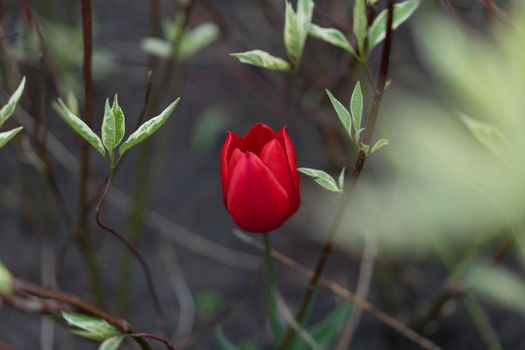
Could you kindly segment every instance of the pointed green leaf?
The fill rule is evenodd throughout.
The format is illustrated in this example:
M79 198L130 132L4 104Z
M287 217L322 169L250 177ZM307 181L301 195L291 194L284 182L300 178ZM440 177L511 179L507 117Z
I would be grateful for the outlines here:
M147 37L141 41L140 47L147 53L154 56L161 58L166 58L170 57L172 49L172 45L168 42L164 40L157 38L151 37Z
M507 155L512 148L508 139L496 126L480 121L471 118L461 113L460 119L478 141L489 150L496 155L503 158Z
M113 151L118 145L122 141L125 131L125 120L123 112L121 108L118 103L118 98L116 94L112 105L111 107L109 103L109 99L106 99L104 116L103 120L101 133L102 135L102 141L107 150L109 151L111 156Z
M346 168L344 167L343 167L339 175L338 180L338 186L341 191L343 191L344 187L345 173Z
M342 32L336 29L332 28L324 28L319 26L315 24L310 24L309 34L318 39L322 40L335 46L343 49L355 56L357 56L353 48L347 39Z
M352 310L353 304L350 300L342 304L329 314L324 319L314 326L310 332L319 344L321 349L328 350L333 348L334 342L344 326Z
M21 82L15 91L10 97L6 105L3 106L0 110L0 126L2 126L5 121L12 115L16 107L16 105L21 97L25 86L25 78L24 76Z
M105 152L103 144L100 138L91 130L87 124L83 122L80 118L73 114L63 102L60 98L58 101L58 106L55 105L55 108L64 121L70 125L76 133L80 135L83 138L90 144L105 158Z
M253 50L240 53L233 53L229 55L238 58L240 62L264 68L272 70L283 71L290 71L290 64L284 60L280 58L273 56L266 52L261 50Z
M312 327L308 331L319 345L319 348L323 350L330 350L334 348L334 342L337 338L342 330L351 312L353 305L352 301L348 301L333 310L323 319ZM304 340L299 337L296 337L296 341L292 350L298 350L309 349L310 347Z
M332 104L332 105L336 112L343 127L350 137L351 137L352 133L352 118L350 113L339 100L337 100L329 90L325 90Z
M298 71L305 43L309 30L313 13L314 4L312 0L298 0L297 5L297 12L294 11L292 5L286 0L285 13L285 17L284 40L288 56L292 64L294 71Z
M103 340L119 334L120 332L117 328L110 324L106 321L98 318L81 314L65 312L61 312L63 317L69 325L81 329L73 331L76 334L90 339L97 340Z
M107 339L102 343L98 349L99 350L117 350L120 345L123 341L125 337L124 335L116 335L118 336L114 336Z
M22 127L18 127L14 129L9 131L4 132L0 132L0 148L2 148L4 146L13 138L24 128Z
M364 45L366 37L367 23L366 4L365 0L355 0L353 11L353 29L357 42L358 47L358 51L361 57L363 57L364 49Z
M360 139L362 132L367 128L361 128L355 131L355 144L358 145L360 144Z
M183 60L188 59L199 51L206 47L216 40L219 36L219 30L216 24L209 22L211 23L204 23L200 25L191 31L185 34L181 42L179 50L178 59Z
M387 10L383 10L376 18L368 30L368 47L370 51L385 38L386 34L387 18ZM421 0L408 0L394 5L393 24L393 29L396 29L410 17L416 10L420 4Z
M363 107L363 97L359 80L355 86L351 98L350 105L350 109L353 119L354 129L358 131L361 127Z
M465 278L465 286L473 291L477 294L497 304L510 310L518 311L525 314L525 299L521 296L525 295L525 284L520 276L515 273L510 271L506 268L491 264L482 264L469 271Z
M367 157L369 153L369 148L370 148L368 144L362 143L361 144L360 149L364 152Z
M373 145L370 152L373 153L375 152L381 148L389 144L389 141L385 138L381 138Z
M239 348L235 345L228 339L227 339L222 330L222 326L219 326L215 327L214 332L216 338L219 344L220 349L223 350L239 350Z
M324 171L310 168L298 168L297 170L300 172L313 178L320 186L329 191L336 192L341 192L341 190L332 176L325 172Z
M135 146L143 141L149 137L159 129L168 119L170 117L177 106L181 98L178 98L173 102L163 111L157 116L147 121L140 126L135 132L131 134L128 138L120 147L119 152L121 156L131 148Z

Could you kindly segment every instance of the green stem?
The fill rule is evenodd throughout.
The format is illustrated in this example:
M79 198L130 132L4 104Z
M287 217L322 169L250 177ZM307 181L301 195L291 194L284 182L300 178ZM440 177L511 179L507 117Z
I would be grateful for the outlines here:
M270 239L269 234L265 233L263 236L265 248L265 254L266 272L268 292L268 298L270 305L270 311L271 323L273 331L274 337L274 343L276 347L280 343L281 335L281 328L279 320L278 313L276 297L276 284L275 273L273 264L272 251Z

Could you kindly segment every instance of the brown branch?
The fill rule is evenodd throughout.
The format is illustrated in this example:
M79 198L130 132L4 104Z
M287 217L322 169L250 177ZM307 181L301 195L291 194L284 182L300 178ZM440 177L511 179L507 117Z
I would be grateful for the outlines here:
M73 295L62 292L56 289L49 289L14 277L12 285L13 289L13 294L29 295L58 302L59 304L51 306L45 302L42 307L33 308L32 310L22 307L18 308L25 312L52 313L60 311L71 311L71 309L102 319L114 326L124 333L137 333L137 330L127 321L112 315L88 303ZM134 338L136 342L140 345L143 350L152 350L147 341L143 338ZM18 309L17 304L13 302L13 296L2 297L6 304ZM67 307L59 306L64 303Z
M360 296L337 283L331 280L320 277L319 284L342 298L350 300L360 307L369 314L384 324L408 339L419 345L424 349L431 350L440 350L441 348L428 339L389 315L379 309ZM272 257L279 262L291 269L310 279L315 275L315 272L289 257L272 248ZM264 247L261 243L235 229L234 235L245 243L261 251L264 251Z
M103 192L95 208L95 219L99 227L108 232L125 245L129 252L133 254L143 269L146 278L148 289L154 303L158 316L160 326L166 336L170 337L170 332L168 328L166 319L158 294L156 290L151 271L141 254L132 244L128 239L117 232L110 226L102 222L101 215L101 210L111 186L112 174L110 174Z

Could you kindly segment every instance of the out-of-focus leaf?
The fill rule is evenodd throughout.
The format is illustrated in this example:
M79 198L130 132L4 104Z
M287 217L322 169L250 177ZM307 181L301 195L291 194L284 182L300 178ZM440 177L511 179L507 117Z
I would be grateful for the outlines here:
M386 34L387 19L388 19L387 10L383 10L376 18L368 30L368 47L370 51L385 38ZM417 9L420 4L421 0L408 0L394 5L393 23L392 25L393 29L396 29L410 17Z
M12 289L12 282L13 278L11 274L7 269L1 262L0 265L0 296L4 295L8 295L11 293Z
M463 114L459 117L465 125L477 140L493 153L498 156L504 158L511 149L510 143L508 139L496 126L480 121L471 118Z
M105 158L105 153L104 146L101 140L86 123L83 122L80 118L73 114L63 102L60 98L58 101L58 106L55 104L55 108L64 121L71 126L73 130L83 138L90 144Z
M228 339L227 339L222 330L222 328L219 324L219 326L215 327L214 332L216 338L218 342L219 346L221 350L239 350L239 348Z
M322 320L311 328L309 332L319 345L322 350L329 350L333 349L334 342L344 326L351 312L353 305L352 301L348 301L339 306L330 313ZM300 350L309 348L307 344L302 340L294 344L296 345L292 350Z
M339 187L333 177L327 173L321 170L303 167L296 169L300 172L314 179L320 186L329 191L336 192L342 192L342 188Z
M0 132L0 148L2 148L4 146L13 138L24 128L22 127L18 127L14 129L9 131L4 132Z
M195 54L199 51L206 47L216 40L219 36L219 30L217 26L213 23L203 23L194 29L186 33L183 38L180 45L179 52L178 56L179 60L185 60L189 58Z
M164 40L157 38L149 37L142 40L141 44L141 48L147 53L154 56L165 59L171 56L172 45L168 42Z
M273 56L266 52L261 50L253 50L240 53L233 53L229 55L238 58L240 62L264 68L272 70L283 71L289 71L290 67L289 63L282 59L277 57Z
M345 172L346 168L344 167L343 167L339 175L338 180L338 187L342 190L344 188Z
M98 349L99 350L117 350L120 345L123 341L125 337L124 335L116 335L118 336L114 336L107 339L102 343Z
M364 54L364 45L366 37L367 23L366 4L365 0L355 0L353 11L353 30L356 37L358 48L359 55L362 57Z
M292 5L286 0L285 17L284 40L288 56L292 64L294 71L298 71L305 43L309 30L313 13L314 4L312 0L298 0L297 5L297 11L294 11Z
M525 283L521 277L516 274L511 272L504 268L496 265L483 264L474 268L465 276L465 283L466 287L472 290L477 294L490 300L497 304L510 310L517 311L525 314L525 298L522 297L525 295Z
M352 118L350 113L338 99L329 91L325 90L332 104L332 105L336 112L343 127L350 137L352 137Z
M192 141L192 148L193 148L200 152L206 152L211 151L217 142L218 138L222 136L230 121L229 115L223 110L219 108L211 108L204 111L202 115L197 119L193 130Z
M25 78L24 76L21 82L15 91L10 97L6 105L3 106L0 110L0 128L5 122L13 113L16 107L16 105L21 97L25 86Z
M318 39L322 40L335 46L343 49L353 55L357 56L353 48L347 39L342 32L334 28L324 28L319 26L315 24L310 24L309 34Z
M168 119L170 117L177 106L181 98L178 98L173 102L163 111L157 116L147 121L140 126L135 132L131 134L125 142L120 146L119 151L121 156L125 154L129 149L135 146L143 141L149 137L159 129Z

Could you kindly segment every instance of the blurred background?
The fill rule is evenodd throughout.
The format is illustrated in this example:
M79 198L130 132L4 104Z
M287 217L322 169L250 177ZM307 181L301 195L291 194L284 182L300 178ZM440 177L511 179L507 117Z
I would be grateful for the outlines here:
M525 16L517 1L424 1L411 18L394 32L388 85L373 139L386 137L391 144L370 156L339 230L337 244L324 276L358 292L373 304L446 349L525 349L520 325L525 311L522 250L525 164L523 159L525 120ZM345 136L324 89L328 89L342 101L348 101L357 80L363 85L365 116L370 109L381 56L381 45L369 54L369 72L342 50L309 36L298 77L242 64L229 53L260 49L285 58L283 0L152 0L148 1L94 0L93 4L93 129L99 133L105 99L117 93L130 131L142 120L156 115L178 96L183 98L173 116L155 137L130 151L118 170L102 216L121 233L125 233L150 264L176 344L187 339L231 305L239 305L223 319L223 332L242 350L271 348L264 283L256 284L262 253L235 235L235 226L222 204L218 158L227 129L242 135L259 120L277 129L286 124L296 147L299 166L322 169L336 176L343 166L350 169L358 150ZM114 238L97 228L92 211L87 214L87 235L70 240L70 229L79 218L80 140L51 107L53 100L75 96L83 114L83 49L80 1L48 0L0 1L0 102L3 106L24 75L27 80L25 93L9 125L24 125L25 131L0 152L0 259L15 276L47 286L54 284L132 322L140 329L156 331L156 317L141 268ZM302 206L296 216L271 235L275 248L313 270L340 195L326 192L308 177L301 177ZM3 305L0 309L0 340L18 349L94 349L96 344L73 336L50 316L26 314ZM419 349L409 341L373 317L354 306L351 349ZM317 0L312 22L341 30L352 41L352 1ZM278 286L292 314L298 306L308 279L276 262ZM321 287L310 323L315 324L344 300ZM107 176L105 164L91 151L90 199ZM214 332L204 332L178 348L218 349ZM372 20L386 5L386 1L369 1L368 15Z

